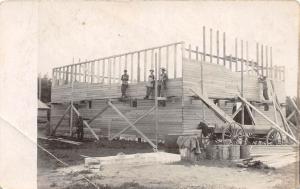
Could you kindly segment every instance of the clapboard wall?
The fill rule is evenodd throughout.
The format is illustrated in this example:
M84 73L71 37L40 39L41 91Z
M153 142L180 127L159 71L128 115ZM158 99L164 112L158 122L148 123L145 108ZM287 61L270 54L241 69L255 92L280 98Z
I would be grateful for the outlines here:
M227 125L223 121L216 116L214 112L210 109L200 100L186 97L184 101L183 114L183 132L189 133L191 131L197 129L198 125L202 121L211 125L217 126L215 131L218 133L221 133L223 128ZM267 134L270 130L272 126L270 123L259 114L252 109L252 114L255 120L255 125L247 126L247 132L258 134ZM219 100L218 106L228 115L232 116L235 103L225 100ZM264 105L260 105L256 104L256 108L269 118L275 122L276 122L274 109L272 105L270 105L268 110L264 110ZM281 126L283 126L282 120L279 113L277 111L277 118L278 122L277 123ZM284 114L284 108L283 111Z
M85 100L101 99L108 98L120 98L121 94L121 90L120 84L113 84L109 85L85 83L79 83L75 82L73 85L73 90L71 84L69 84L58 86L53 86L51 96L52 103L70 102L72 100L76 101ZM146 91L145 82L141 82L139 83L129 84L129 87L127 91L127 95L132 98L137 98L142 99L146 95ZM167 96L182 96L182 81L181 77L176 79L169 79L168 84Z
M240 72L233 72L222 65L204 62L202 62L203 71L203 75L201 79L201 61L191 60L184 58L183 61L183 79L184 95L187 96L195 95L189 90L195 87L201 88L201 82L203 82L203 88L205 93L211 98L222 98L220 99L229 98L235 98L236 94L240 94L241 88L241 76ZM244 97L250 101L261 101L261 95L260 86L257 76L249 75L245 74L243 83L244 89ZM275 88L278 98L281 103L285 103L285 93L284 82L280 81L274 80Z
M165 107L159 106L158 111L159 116L158 121L159 126L157 132L158 134L158 138L163 140L165 136L170 133L182 133L182 105L181 98L174 97L167 100ZM90 124L91 126L98 136L112 136L120 131L129 125L111 108L108 108L104 113ZM137 107L131 107L129 102L120 102L116 100L112 101L112 102L130 121L134 122L138 118L149 110L154 106L154 100L145 100L137 99ZM135 124L137 128L141 130L145 135L151 139L156 139L155 115L154 111ZM89 119L96 115L103 108L106 106L105 100L92 100L90 107L88 103L79 105L79 112L84 118ZM68 105L69 104L52 104L51 111L51 126L54 127L61 117ZM59 135L69 135L70 132L69 127L69 121L70 117L69 113L58 128L56 132ZM130 129L123 134L141 137L134 130ZM85 136L89 138L93 138L89 130L85 127Z

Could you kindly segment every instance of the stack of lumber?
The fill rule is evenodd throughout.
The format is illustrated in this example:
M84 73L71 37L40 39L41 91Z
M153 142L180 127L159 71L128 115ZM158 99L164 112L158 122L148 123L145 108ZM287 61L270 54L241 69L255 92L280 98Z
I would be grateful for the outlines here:
M297 161L297 146L285 145L278 145L274 146L270 145L255 145L251 146L251 154L252 158L248 159L242 161L237 163L237 166L248 168L246 167L263 168L271 168L276 169L284 167Z

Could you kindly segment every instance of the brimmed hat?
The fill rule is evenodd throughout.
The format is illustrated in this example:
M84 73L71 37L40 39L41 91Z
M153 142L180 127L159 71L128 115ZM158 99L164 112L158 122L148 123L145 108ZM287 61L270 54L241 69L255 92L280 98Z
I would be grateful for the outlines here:
M160 69L165 71L167 69L164 68L162 68Z
M152 69L148 70L151 72L154 72L154 70Z
M124 72L127 72L127 69L124 69Z

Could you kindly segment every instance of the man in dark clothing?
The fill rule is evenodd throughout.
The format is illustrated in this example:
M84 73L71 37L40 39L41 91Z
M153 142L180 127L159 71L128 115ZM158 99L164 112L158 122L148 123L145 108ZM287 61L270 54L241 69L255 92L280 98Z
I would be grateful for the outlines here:
M166 71L165 68L161 68L161 72L160 77L158 83L158 97L165 96L166 96L167 84L168 77L166 72L164 71ZM163 90L163 94L162 92Z
M263 93L263 97L266 99L264 100L269 100L268 90L268 86L266 76L262 76L264 77L259 78L259 82L262 83Z
M84 134L83 123L83 119L80 115L77 120L76 127L77 125L77 133L76 131L77 135L77 139L81 141L83 140Z
M153 74L154 70L152 69L150 69L150 75L148 76L148 80L146 84L147 91L146 92L146 97L145 95L144 99L148 99L150 95L152 95L154 87L154 83L155 83L154 79L154 75Z
M127 97L126 95L126 91L128 87L129 75L127 74L127 70L124 70L124 73L121 77L122 84L121 87L122 98L126 98Z

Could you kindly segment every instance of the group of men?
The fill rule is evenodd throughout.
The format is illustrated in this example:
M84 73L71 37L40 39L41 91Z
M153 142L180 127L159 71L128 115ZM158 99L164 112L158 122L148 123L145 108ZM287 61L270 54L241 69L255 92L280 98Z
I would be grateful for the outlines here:
M157 96L162 97L162 96L166 96L167 84L168 77L165 68L161 68L161 71L159 79L157 85ZM149 99L150 96L154 94L153 93L155 86L155 80L154 71L153 69L149 69L150 73L148 77L148 81L146 83L146 97L145 95L144 99ZM128 76L127 71L125 68L124 73L121 77L122 84L121 87L122 99L127 98L126 92L128 87L129 75Z

